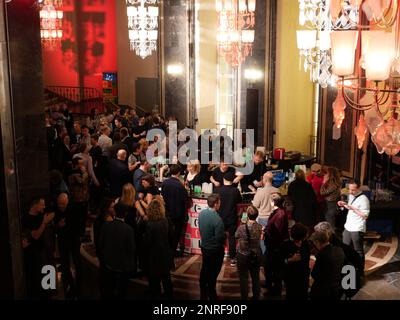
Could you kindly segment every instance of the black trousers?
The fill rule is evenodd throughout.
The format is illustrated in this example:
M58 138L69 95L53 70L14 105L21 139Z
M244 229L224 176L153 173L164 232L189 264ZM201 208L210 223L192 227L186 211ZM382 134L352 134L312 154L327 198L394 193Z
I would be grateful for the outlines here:
M250 273L252 284L253 300L258 300L260 296L260 264L255 265L249 263L249 257L238 253L237 256L237 264L240 281L241 297L242 300L248 300L248 290L249 292L248 283L248 278Z
M216 282L222 266L224 255L224 248L222 247L215 250L210 250L202 248L202 266L200 274L200 282L201 300L216 300L217 296L216 289Z
M267 247L265 266L266 284L267 289L277 295L281 295L282 289L282 265L280 255L278 250L270 247Z
M360 256L363 269L364 269L365 262L364 243L364 233L362 232L350 232L346 230L344 230L343 235L343 243L347 245L352 245L354 249L359 255Z
M171 221L174 227L174 237L172 245L172 249L174 253L177 248L181 238L185 223L184 219L171 219ZM181 249L182 249L181 245L180 248Z
M336 226L336 222L337 206L337 202L335 201L326 201L326 208L324 213L324 217L325 221L329 223L335 231Z
M104 185L101 181L100 183L102 184L98 187L93 184L90 187L90 198L88 208L92 215L93 214L97 214L101 201L104 198L105 194L104 189Z
M68 288L78 297L81 295L82 281L82 262L80 252L80 240L78 235L69 239L61 238L58 239L59 246L59 250L61 266L62 278L64 290L64 294L67 294ZM71 257L75 268L75 280L71 271Z
M228 243L229 247L229 255L230 259L235 259L236 257L236 243L235 234L237 227L237 225L235 224L228 224L226 225L225 226L225 231L227 234Z
M148 281L149 282L150 294L153 299L160 299L163 295L162 296L161 283L162 285L164 294L164 298L168 299L172 299L173 295L173 288L170 274L165 274L167 275L159 276L149 276Z
M79 231L79 235L82 237L85 236L88 211L88 202L72 202L71 204L72 208L72 212L78 217L77 221L78 225L77 227Z
M126 296L130 274L129 272L120 272L111 270L105 267L102 267L101 272L103 273L101 277L102 279L101 284L102 288L101 291L102 295L102 299L115 300L115 299L122 300L126 298Z
M286 276L284 280L285 284L286 292L286 299L289 300L306 300L308 299L309 277L309 273L305 274L300 273L298 274L294 274Z

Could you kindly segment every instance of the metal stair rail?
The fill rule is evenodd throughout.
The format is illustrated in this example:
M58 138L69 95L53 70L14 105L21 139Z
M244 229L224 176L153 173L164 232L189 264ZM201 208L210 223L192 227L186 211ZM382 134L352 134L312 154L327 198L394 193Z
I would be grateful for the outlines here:
M104 112L105 108L102 95L97 89L93 88L84 87L62 86L48 86L46 89L47 92L56 97L58 97L68 103L70 108L73 113L90 114L91 108L97 108L100 113Z

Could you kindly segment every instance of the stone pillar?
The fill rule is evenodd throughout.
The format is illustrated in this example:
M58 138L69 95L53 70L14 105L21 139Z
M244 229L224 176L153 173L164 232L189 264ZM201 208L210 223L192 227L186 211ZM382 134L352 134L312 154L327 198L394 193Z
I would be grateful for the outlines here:
M25 291L23 255L21 245L21 228L20 223L22 214L26 212L33 197L40 195L47 198L49 191L48 166L48 157L44 113L42 73L39 9L34 0L12 1L5 4L5 0L0 0L0 129L1 133L0 148L0 160L3 170L0 175L0 184L2 189L0 203L0 270L0 296L19 299L24 297Z

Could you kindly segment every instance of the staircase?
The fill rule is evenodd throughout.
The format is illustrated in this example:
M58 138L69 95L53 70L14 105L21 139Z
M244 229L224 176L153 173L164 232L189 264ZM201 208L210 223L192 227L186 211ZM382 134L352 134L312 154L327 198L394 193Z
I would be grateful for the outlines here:
M60 103L64 103L68 104L69 110L76 115L90 115L91 109L96 108L100 114L107 111L111 113L113 111L122 107L130 107L126 106L118 105L110 101L104 102L102 95L97 89L93 88L62 86L48 86L45 90L45 107L47 112L54 105ZM144 109L138 106L135 106L138 115L143 116L147 113Z
M46 104L50 102L50 106L55 104L64 102L68 104L70 111L74 114L79 114L86 115L90 114L91 109L96 108L99 113L104 113L107 107L103 100L102 94L98 90L94 88L77 87L65 86L50 86L45 89L45 98Z

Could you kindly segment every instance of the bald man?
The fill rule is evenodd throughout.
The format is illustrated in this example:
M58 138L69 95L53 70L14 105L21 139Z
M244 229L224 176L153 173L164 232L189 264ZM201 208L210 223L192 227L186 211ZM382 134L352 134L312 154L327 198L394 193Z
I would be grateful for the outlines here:
M80 243L79 222L79 218L69 205L69 196L65 193L61 193L57 198L57 204L55 210L55 225L60 256L61 268L64 294L67 299L72 299L80 296L81 288L81 271L82 265L80 253ZM71 256L75 267L75 279L71 271L70 258Z
M123 149L119 149L121 150L118 150L117 155L117 159L123 161L125 161L127 156L127 152Z
M127 153L125 149L119 149L117 152L117 158L110 160L108 175L110 187L110 196L116 198L121 196L123 186L127 183L132 183L132 176L130 173L128 165L126 161Z
M258 189L252 202L254 206L258 209L259 213L257 220L257 222L263 226L267 226L268 219L271 214L273 210L273 207L271 203L272 198L271 195L279 193L279 189L275 188L272 184L273 180L273 174L270 172L266 172L263 177L263 188Z

